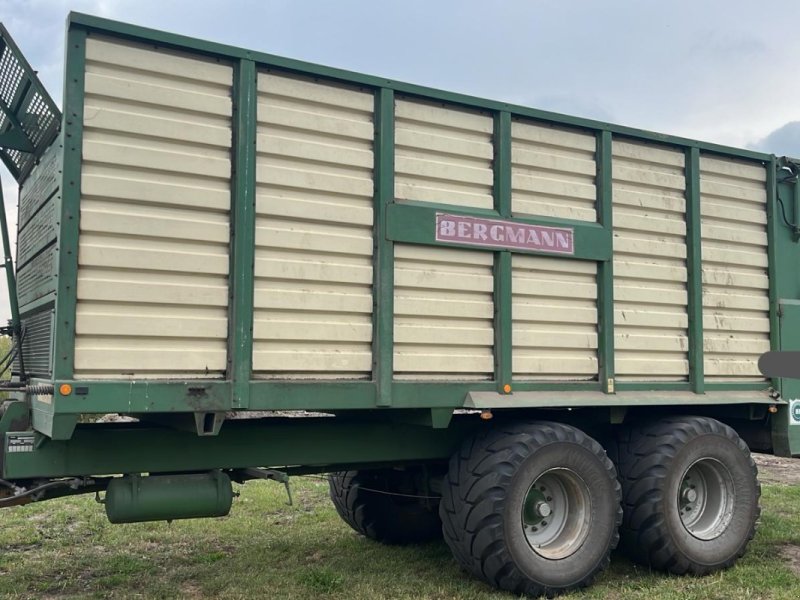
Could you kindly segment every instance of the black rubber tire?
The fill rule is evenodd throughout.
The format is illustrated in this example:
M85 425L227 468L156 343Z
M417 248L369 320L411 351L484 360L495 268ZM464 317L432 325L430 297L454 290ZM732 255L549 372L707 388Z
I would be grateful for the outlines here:
M597 442L575 427L551 422L526 422L498 426L466 441L452 459L444 482L440 511L445 539L455 558L467 571L494 586L514 593L535 596L550 595L589 585L598 573L609 565L611 552L618 542L618 528L621 521L620 488L613 465ZM527 542L521 519L521 507L531 485L543 472L559 468L569 468L586 482L591 502L591 517L586 541L571 555L557 560L547 559L535 552Z
M354 530L370 539L386 544L397 545L422 543L442 538L442 530L438 512L438 498L414 498L381 493L388 492L426 496L434 496L414 483L420 474L412 470L376 469L370 470L338 472L329 474L330 496L339 515Z
M627 428L618 441L618 470L622 481L624 517L621 533L621 547L632 560L656 569L676 574L703 575L730 567L745 553L747 545L753 537L759 514L760 486L757 479L757 469L746 445L732 428L708 417L686 416L665 418L655 423ZM733 507L730 522L718 536L708 540L699 539L688 531L680 519L678 497L681 481L691 465L701 459L714 459L727 469L733 482Z

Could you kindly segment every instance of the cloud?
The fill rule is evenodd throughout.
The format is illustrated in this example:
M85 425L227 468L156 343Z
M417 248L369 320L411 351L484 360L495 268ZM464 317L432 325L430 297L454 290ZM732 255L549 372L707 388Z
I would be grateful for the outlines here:
M757 142L751 145L754 149L782 156L800 157L800 121L793 121L787 123L776 129Z

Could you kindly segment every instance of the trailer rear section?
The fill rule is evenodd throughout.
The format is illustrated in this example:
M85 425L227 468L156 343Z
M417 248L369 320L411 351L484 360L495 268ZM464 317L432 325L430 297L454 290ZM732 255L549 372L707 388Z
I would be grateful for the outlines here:
M63 117L3 29L0 155L20 186L16 274L8 268L14 302L12 399L3 407L2 506L98 491L113 523L226 515L233 504L232 483L265 478L288 484L290 474L330 472L331 497L340 515L355 531L383 543L412 543L443 537L464 569L502 589L535 596L589 585L618 543L637 561L673 573L705 574L731 565L744 553L759 513L759 489L749 449L800 455L799 382L760 374L757 360L766 351L800 350L799 168L792 160L519 107L324 67L72 13L68 21Z

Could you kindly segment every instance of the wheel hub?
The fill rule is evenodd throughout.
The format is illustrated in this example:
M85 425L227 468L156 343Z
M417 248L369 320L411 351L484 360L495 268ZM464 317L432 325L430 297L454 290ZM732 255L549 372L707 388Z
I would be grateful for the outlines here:
M698 460L689 467L682 478L677 499L679 513L681 521L686 530L700 540L712 540L723 533L732 520L734 494L732 477L726 467L715 459L708 458Z
M545 558L555 560L564 558L576 552L584 542L588 534L591 504L588 486L576 473L568 469L552 469L537 477L527 492L522 511L522 523L527 541L534 551Z

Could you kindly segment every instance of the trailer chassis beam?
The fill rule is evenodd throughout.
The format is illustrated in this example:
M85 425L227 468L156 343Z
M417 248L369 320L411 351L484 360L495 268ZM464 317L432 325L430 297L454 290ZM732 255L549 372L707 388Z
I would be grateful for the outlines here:
M457 448L462 439L484 423L474 415L461 415L446 429L436 429L428 426L365 418L357 420L334 417L273 417L228 421L217 436L199 436L195 433L144 423L98 423L77 425L71 440L51 440L36 432L6 432L4 436L2 478L8 480L88 476L128 473L152 473L206 471L212 469L279 468L303 466L305 471L326 472L343 466L446 460Z

